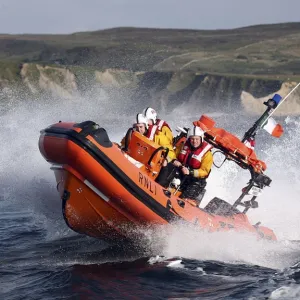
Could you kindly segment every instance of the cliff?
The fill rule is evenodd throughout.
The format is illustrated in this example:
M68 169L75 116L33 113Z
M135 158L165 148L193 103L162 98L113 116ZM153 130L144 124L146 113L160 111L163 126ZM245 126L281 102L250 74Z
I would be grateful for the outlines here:
M94 98L105 92L106 98L112 103L135 110L150 105L158 109L171 110L181 105L188 105L192 108L198 105L207 111L218 110L230 112L237 109L242 109L250 113L258 113L263 106L259 103L276 92L284 96L293 85L300 80L300 22L253 26L227 30L196 30L141 28L115 28L90 32L82 32L65 35L16 35L0 34L0 101L2 108L14 99L47 99L62 98L71 100L77 97ZM299 90L277 111L282 114L299 114Z
M200 73L190 71L164 72L153 71L143 72L137 72L125 70L108 69L103 71L92 68L52 66L45 65L24 63L19 66L18 72L13 75L0 77L0 100L9 97L18 90L22 89L22 95L33 98L46 95L55 98L72 99L78 96L93 97L100 89L106 93L107 97L134 109L152 106L158 109L172 110L176 107L183 104L204 107L206 111L219 110L230 112L237 109L256 114L260 114L265 107L260 103L277 92L284 97L296 83L292 80L267 79L248 76L240 76ZM277 112L281 115L291 115L300 114L300 90L297 90L282 106Z

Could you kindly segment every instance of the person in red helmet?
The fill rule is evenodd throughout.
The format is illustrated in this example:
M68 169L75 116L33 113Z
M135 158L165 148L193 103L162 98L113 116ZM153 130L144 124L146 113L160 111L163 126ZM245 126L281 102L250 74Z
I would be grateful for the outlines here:
M181 175L182 181L181 179L182 184L181 189L182 193L180 197L183 198L195 199L196 200L203 191L206 185L206 180L210 173L213 162L213 156L210 150L211 150L212 146L204 141L204 131L199 127L195 126L190 130L188 138L177 158L177 159L173 161L173 165L179 168Z

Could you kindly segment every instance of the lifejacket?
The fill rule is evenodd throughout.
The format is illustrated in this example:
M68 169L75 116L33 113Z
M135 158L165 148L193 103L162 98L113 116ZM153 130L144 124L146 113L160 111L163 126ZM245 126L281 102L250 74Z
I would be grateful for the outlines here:
M168 124L163 120L157 119L157 121L155 125L150 125L147 132L145 136L151 140L153 140L155 135L156 134L160 131L162 131L162 128L165 126L170 129L171 133L172 131Z
M158 129L157 125L150 125L145 135L148 139L153 141L154 139L154 137L158 131Z
M193 169L199 169L201 166L201 162L202 158L206 153L212 149L212 145L208 144L207 142L203 141L200 147L193 151L189 141L187 141L179 154L177 159L184 165Z
M157 126L157 130L161 131L164 125L165 126L167 127L172 131L170 127L164 120L158 119L157 120L155 125Z
M152 125L150 126L149 126L148 130L145 135L148 139L156 143L161 146L169 149L168 156L168 161L173 161L171 160L176 159L176 155L174 150L173 147L172 143L171 143L169 138L161 131L160 132L157 128L157 125Z

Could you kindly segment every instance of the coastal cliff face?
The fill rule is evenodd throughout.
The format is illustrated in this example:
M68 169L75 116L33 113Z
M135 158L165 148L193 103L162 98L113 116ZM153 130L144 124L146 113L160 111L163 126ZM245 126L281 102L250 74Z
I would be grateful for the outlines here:
M266 101L273 96L273 93L267 95L263 97L256 98L248 92L242 90L241 97L241 103L243 107L248 113L255 114L262 114L265 108L262 104L265 100ZM280 107L280 109L276 110L275 115L283 116L290 115L300 115L300 90L296 89L289 97ZM280 89L275 92L284 97L299 83L290 81L292 82L283 82L280 87Z
M17 89L28 97L35 97L48 95L55 98L72 99L79 96L93 97L93 92L103 90L107 96L120 103L142 107L149 106L170 111L182 104L204 105L208 111L216 109L229 112L237 109L241 109L249 113L260 114L264 109L262 102L278 93L284 97L297 83L292 81L262 79L262 78L204 74L186 71L174 72L138 72L109 69L101 71L89 68L52 66L25 63L19 66L19 71L14 74L7 69L6 76L0 77L0 101L7 97ZM296 90L277 112L282 115L291 115L300 114L300 90Z
M67 99L71 99L77 94L78 90L75 75L66 68L59 68L47 66L43 66L36 64L23 64L20 71L20 74L22 82L28 89L33 95L38 94L44 92L50 93L54 97L58 96Z

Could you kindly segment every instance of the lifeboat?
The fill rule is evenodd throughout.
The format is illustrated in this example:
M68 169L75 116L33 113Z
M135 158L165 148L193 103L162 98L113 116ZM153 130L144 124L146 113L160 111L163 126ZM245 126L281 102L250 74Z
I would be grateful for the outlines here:
M276 236L271 229L257 224L251 225L246 214L248 209L257 207L255 191L260 190L265 186L269 185L271 180L262 173L266 167L264 163L258 160L252 150L248 151L238 139L224 130L215 128L213 120L204 116L195 123L205 129L205 139L226 155L226 159L231 159L242 167L250 170L251 180L238 199L232 205L217 197L213 198L204 208L200 208L197 201L189 199L180 199L180 190L173 187L166 188L159 185L155 180L159 173L163 162L169 150L159 146L137 132L131 131L126 136L125 148L121 149L119 145L111 141L105 129L101 127L91 120L80 123L70 123L60 122L52 125L41 131L39 142L39 149L45 160L49 162L55 175L58 191L62 201L62 212L67 225L76 232L115 243L122 241L135 241L138 232L143 232L143 228L179 222L198 226L200 230L205 230L209 232L224 231L249 232L265 239L276 240ZM244 202L244 197L251 195L251 199ZM239 205L243 206L243 212L238 209ZM179 141L182 145L183 141L181 137Z

